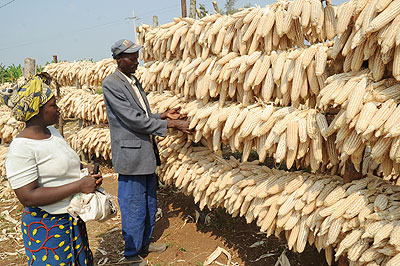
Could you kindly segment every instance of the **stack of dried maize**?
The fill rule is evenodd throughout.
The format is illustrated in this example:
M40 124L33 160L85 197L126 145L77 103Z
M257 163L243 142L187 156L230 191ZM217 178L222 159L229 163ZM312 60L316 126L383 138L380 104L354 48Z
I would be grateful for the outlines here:
M71 118L77 118L97 124L106 124L108 123L106 111L103 98L103 95L95 94L94 95L92 91L83 89L80 90L64 88L65 89L61 89L63 96L57 105L61 108L61 113L64 119Z
M191 121L190 126L194 131L194 143L198 142L203 138L210 142L210 150L219 151L222 143L229 144L233 152L238 151L242 152L242 161L246 161L251 150L256 150L259 156L259 160L263 162L267 155L273 157L277 163L285 162L289 169L294 165L298 168L310 168L314 172L323 172L330 169L332 174L344 170L345 162L350 159L357 170L366 173L374 173L388 178L397 179L400 170L399 165L400 158L398 136L388 137L386 133L381 134L377 137L372 134L365 139L357 130L359 124L365 123L373 125L375 120L380 123L376 129L395 127L394 122L400 115L397 109L390 113L384 119L380 114L384 109L377 113L377 117L359 120L350 120L349 125L345 123L346 108L336 115L329 126L323 112L317 109L310 109L300 110L293 107L285 107L281 108L270 105L255 104L251 106L245 107L237 103L228 102L220 108L217 102L205 104L200 100L188 102L179 99L179 95L174 95L170 92L159 93L153 92L148 95L150 106L154 112L163 112L167 109L182 106L182 113L187 115ZM370 149L369 153L364 152L366 147ZM385 102L384 108L389 104Z
M242 152L242 161L246 161L252 149L256 150L259 155L259 159L262 163L268 155L273 156L278 164L286 160L287 167L291 168L295 161L297 167L311 168L314 173L322 167L331 169L334 165L333 171L337 171L338 157L334 143L334 137L329 138L326 136L327 122L324 116L317 113L315 109L298 110L293 107L278 108L271 105L264 106L260 104L256 104L246 107L237 103L227 102L223 107L218 107L218 102L204 104L199 100L188 103L179 101L178 95L172 96L168 93L161 94L149 93L149 102L154 112L161 112L177 106L183 107L182 113L187 115L191 121L190 128L194 130L194 142L199 142L203 137L211 143L211 150L219 151L222 143L229 144L232 150Z
M144 89L156 91L171 90L182 94L186 99L193 98L202 99L205 103L218 96L222 105L227 100L241 102L246 106L253 103L258 99L265 102L272 101L282 106L292 105L297 107L301 102L313 107L315 103L315 97L322 88L328 73L327 69L331 62L328 56L328 48L332 46L332 42L323 44L316 44L308 47L268 52L255 51L248 54L240 55L236 52L231 52L223 56L211 55L205 60L199 57L188 57L184 59L178 59L159 61L152 61L145 63L144 67L138 69L138 74Z
M341 61L345 72L351 71L356 71L360 69L364 61L368 61L368 66L372 73L374 80L379 81L384 77L386 69L393 77L400 81L400 33L399 29L400 21L400 2L388 0L380 1L375 0L367 1L350 0L342 5L342 9L338 13L338 21L336 31L338 37L333 48L332 57Z
M93 126L89 126L82 129L76 133L71 135L67 139L68 142L75 151L79 154L83 152L89 155L89 159L93 155L99 158L102 157L107 160L112 158L111 151L111 141L110 137L109 128L95 125Z
M337 176L308 174L304 172L288 172L270 169L265 166L259 166L257 161L241 163L232 157L227 161L204 146L194 146L191 140L182 134L175 134L167 137L159 142L162 165L158 170L161 179L168 184L173 184L188 194L193 194L195 201L199 203L201 208L213 208L222 206L233 216L244 216L248 222L256 221L263 231L279 236L283 230L287 238L289 248L302 253L307 243L314 244L318 250L325 249L327 261L331 266L333 253L336 258L346 254L348 259L356 265L383 265L385 261L390 265L398 265L394 262L399 257L400 241L399 235L400 225L400 209L399 205L400 187L394 186L376 177L372 176L346 184Z
M20 133L25 126L26 125L22 122L17 121L14 117L13 117L9 108L3 105L2 105L0 109L0 137L1 143L10 143L13 138Z
M115 60L111 59L105 59L94 63L90 61L81 61L70 63L66 62L54 63L49 64L45 66L43 71L49 73L53 80L61 86L76 86L76 80L78 80L80 85L86 85L92 88L95 87L100 87L103 80L110 74L114 72L116 68L116 64Z
M225 16L218 14L207 16L199 20L187 18L175 18L173 22L163 25L152 30L147 24L138 28L140 42L144 45L142 59L146 61L181 58L185 60L189 57L195 58L200 57L204 60L214 55L221 57L232 51L241 55L250 54L258 50L268 52L287 49L295 46L304 47L305 40L311 43L322 42L328 39L332 41L335 36L336 14L336 7L331 5L329 0L325 8L321 2L316 0L308 1L298 0L294 1L280 1L262 8L257 7L245 9L230 16Z
M388 176L394 171L398 174L400 170L400 151L399 147L400 141L400 128L397 123L400 117L400 108L398 104L400 97L400 84L393 79L384 79L378 82L373 81L372 73L367 70L363 70L358 72L349 72L332 76L327 79L327 86L320 93L317 100L321 109L332 104L341 107L341 111L337 114L327 130L329 136L335 133L336 139L336 146L339 151L341 161L343 162L350 158L358 171L366 145L371 147L370 157L375 163L375 168L381 165L384 176ZM364 159L363 165L368 165Z

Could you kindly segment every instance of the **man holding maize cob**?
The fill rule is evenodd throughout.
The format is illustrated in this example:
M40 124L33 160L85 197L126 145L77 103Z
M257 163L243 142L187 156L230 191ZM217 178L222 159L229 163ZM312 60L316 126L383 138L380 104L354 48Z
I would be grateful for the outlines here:
M129 40L119 40L111 48L112 54L118 65L117 70L103 81L103 93L109 122L111 137L112 159L114 171L119 174L118 181L118 198L121 211L122 231L125 242L124 257L134 265L148 265L142 256L146 256L148 252L163 252L166 248L165 244L149 243L155 223L155 215L157 208L156 190L157 180L155 173L156 166L160 164L159 154L154 135L165 136L168 128L175 128L184 132L189 132L187 121L180 120L179 109L171 109L162 114L152 114L144 91L137 78L133 74L137 69L140 46Z

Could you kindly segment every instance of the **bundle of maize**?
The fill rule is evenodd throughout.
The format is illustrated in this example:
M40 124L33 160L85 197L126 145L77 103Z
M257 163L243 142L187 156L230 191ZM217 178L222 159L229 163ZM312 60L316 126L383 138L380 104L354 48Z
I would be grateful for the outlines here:
M9 108L5 106L1 106L0 111L0 137L1 143L10 143L14 137L18 135L22 130L25 126L25 123L17 121L12 115L10 110Z
M103 98L103 95L94 94L89 90L79 90L65 88L61 90L63 96L58 104L61 110L61 114L64 119L69 118L77 118L88 121L98 124L104 123L108 123L106 110Z
M284 106L292 105L297 106L301 103L311 106L315 105L315 97L324 86L324 82L329 73L327 68L331 65L328 55L328 49L333 43L329 42L324 44L316 44L308 47L265 53L257 51L250 54L240 55L234 51L222 56L210 56L204 60L199 57L188 57L184 60L180 59L147 62L144 66L138 69L137 73L144 88L154 91L172 90L183 95L187 99L193 98L202 99L205 103L218 96L222 105L225 100L237 101L247 105L254 103L258 99L267 102L273 100L277 104Z
M288 241L289 248L301 253L307 243L316 245L318 250L325 249L327 260L331 266L334 250L336 259L341 255L347 254L347 258L357 265L376 262L379 266L384 262L393 264L399 256L400 244L398 233L400 229L400 210L398 198L400 194L400 188L389 184L382 180L373 176L342 185L342 178L335 176L310 174L302 172L288 172L272 169L258 165L258 161L240 163L232 157L228 161L203 146L195 146L182 134L176 134L165 138L159 142L161 158L163 163L158 173L162 180L168 184L173 184L188 194L193 194L195 201L200 203L200 208L212 208L223 206L233 216L244 216L249 223L255 220L262 230L278 236L284 231Z
M4 164L8 149L8 147L3 145L0 145L0 179L1 181L2 177L6 176L5 166Z
M187 115L191 121L189 127L195 131L193 141L197 144L203 137L210 142L210 150L219 151L222 143L229 144L232 150L242 152L242 161L246 161L252 149L256 150L259 155L259 159L262 163L268 155L273 156L278 164L284 161L289 169L296 161L296 167L310 167L314 173L322 167L330 169L338 164L338 155L334 145L334 137L328 138L325 133L327 126L325 116L316 113L315 109L299 110L293 107L278 108L271 105L264 106L260 104L254 104L245 108L240 104L228 102L223 106L218 108L218 102L209 103L204 105L202 101L198 100L189 103L179 102L176 96L168 98L167 94L158 95L150 93L149 100L153 111L158 112L177 106L183 107L182 113ZM332 169L335 173L337 167ZM157 99L163 99L162 103ZM173 104L168 107L169 102Z
M73 134L67 138L68 142L75 151L79 154L83 152L89 155L89 159L93 155L99 158L102 157L107 160L112 158L111 153L111 142L109 129L108 127L92 126L88 126L77 132L78 133Z
M207 59L211 56L225 56L231 51L241 55L250 54L256 51L270 52L277 50L284 50L294 47L304 47L305 40L311 43L322 42L328 39L332 41L335 36L336 14L336 7L331 5L329 0L325 8L320 1L315 0L307 1L298 0L294 1L280 1L262 8L248 8L229 16L217 14L205 17L199 20L187 18L174 18L173 22L162 25L156 28L152 28L148 25L143 25L137 28L140 43L144 44L142 56L143 61L181 59L186 60L187 57Z
M191 122L189 127L195 131L193 140L196 144L204 137L210 144L210 150L219 151L222 143L229 144L233 152L238 151L242 152L242 161L246 161L252 149L257 151L260 161L263 162L268 155L273 157L277 163L285 162L288 169L294 165L298 168L311 168L312 172L331 170L331 174L343 171L347 160L351 160L357 171L365 173L373 173L389 177L396 179L400 171L400 137L394 133L396 128L395 123L400 114L393 104L393 100L385 101L375 116L367 118L360 115L361 119L355 118L346 123L346 109L342 109L333 119L329 126L325 114L317 109L307 109L303 110L292 107L277 107L270 105L254 104L245 108L239 103L226 102L224 106L219 106L217 102L205 104L200 100L188 102L180 100L179 95L173 95L170 91L160 94L153 92L148 95L151 108L154 112L162 112L178 106L182 107L181 112L187 115ZM363 153L366 157L365 148L371 148L368 159L363 160ZM359 133L358 128L372 131L366 135ZM392 107L392 112L388 113L390 103ZM385 118L380 114L385 113ZM379 129L375 132L372 128ZM382 130L383 134L377 134Z
M94 63L90 61L81 61L70 63L66 62L54 63L49 64L45 66L43 71L49 73L53 80L61 86L76 86L76 80L78 80L80 85L86 85L90 87L96 87L101 86L102 81L109 75L114 72L116 68L116 64L115 60L111 59L105 59Z
M354 71L359 70L364 61L368 61L368 66L372 72L374 80L379 81L384 75L386 69L398 80L400 80L400 35L399 26L400 18L399 14L400 8L400 2L395 0L377 1L364 1L350 0L342 5L338 12L338 21L336 31L338 37L333 48L332 56L335 58L339 55L343 61L343 68L345 72L350 70Z

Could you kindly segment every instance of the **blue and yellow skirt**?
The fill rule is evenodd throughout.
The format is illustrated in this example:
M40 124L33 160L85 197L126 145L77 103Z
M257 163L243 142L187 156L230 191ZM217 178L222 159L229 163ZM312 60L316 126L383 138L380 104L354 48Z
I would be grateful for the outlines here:
M66 265L76 266L93 265L93 256L89 246L85 223L81 220L76 221L68 214L60 214L56 215L50 214L40 208L32 207L26 207L22 215L22 228L24 244L27 256L29 261L29 265L44 265L49 266L57 265L61 266Z

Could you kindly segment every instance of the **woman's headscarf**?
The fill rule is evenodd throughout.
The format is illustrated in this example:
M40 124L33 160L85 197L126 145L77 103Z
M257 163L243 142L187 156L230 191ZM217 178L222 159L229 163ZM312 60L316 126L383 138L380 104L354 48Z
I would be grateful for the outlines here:
M39 108L43 106L53 95L52 91L49 86L50 82L50 77L47 73L43 72L34 76L24 85L20 87L17 85L11 86L13 87L3 89L0 91L1 101L7 105L8 107L12 109L13 116L19 121L26 122L34 116L39 113Z

